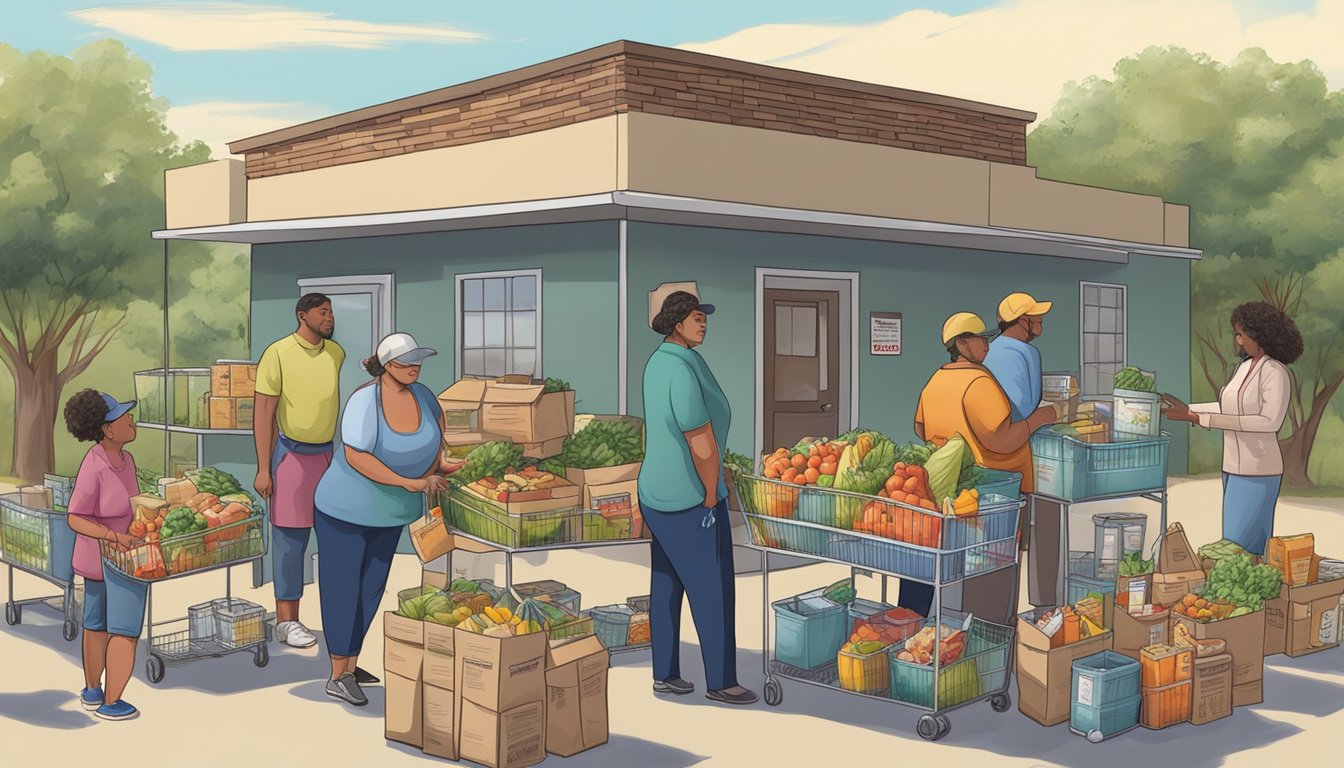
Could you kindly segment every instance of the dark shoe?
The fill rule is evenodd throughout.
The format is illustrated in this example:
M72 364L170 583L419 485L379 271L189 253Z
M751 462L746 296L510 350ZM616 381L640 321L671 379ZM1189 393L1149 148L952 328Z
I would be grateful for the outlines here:
M354 674L355 681L361 685L372 685L379 684L382 680L362 668L356 667Z
M326 686L327 695L344 701L354 706L365 706L368 702L353 674L347 673L335 680L329 680Z
M759 699L755 693L739 686L730 689L707 691L706 698L721 703L744 706L756 703Z
M656 693L668 693L678 695L686 695L694 692L695 686L691 683L683 679L677 677L662 681L654 681L653 688Z

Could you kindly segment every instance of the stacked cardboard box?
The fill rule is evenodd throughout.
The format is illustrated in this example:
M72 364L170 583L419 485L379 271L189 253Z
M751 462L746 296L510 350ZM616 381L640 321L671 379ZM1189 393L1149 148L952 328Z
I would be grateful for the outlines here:
M423 686L421 699L423 710L423 739L422 750L425 754L450 760L457 760L455 684L455 629L427 621L424 625L425 648L423 667Z
M545 384L526 377L504 377L499 379L463 378L437 396L445 414L445 432L471 433L476 432L497 436L521 445L525 456L542 459L560 454L565 438L572 434L575 415L575 395L574 391L544 393Z
M551 754L568 757L607 743L609 735L607 686L610 656L597 637L591 636L571 642L555 644L549 649L547 663L546 749Z
M425 623L388 612L384 613L385 642L384 686L386 699L385 714L385 735L387 739L419 748L423 746L423 671L425 652Z
M1222 640L1232 660L1232 705L1239 707L1261 703L1263 699L1263 680L1266 631L1266 612L1261 610L1237 617L1202 623L1188 617L1172 614L1172 634L1178 636L1187 636L1199 641Z
M1194 650L1190 647L1167 645L1151 645L1141 650L1141 676L1142 694L1141 725L1157 731L1190 720L1193 685Z
M547 641L544 633L507 637L489 637L457 629L454 638L455 663L454 670L457 751L460 758L492 768L523 768L542 762L546 755L546 677Z
M1147 646L1168 643L1170 611L1164 605L1152 603L1153 574L1138 577L1118 577L1117 582L1116 603L1113 614L1115 639L1114 650L1137 661L1141 659L1141 650Z
M1286 654L1292 657L1298 657L1337 647L1341 641L1340 623L1344 618L1344 578L1335 572L1327 571L1325 580L1320 578L1322 558L1314 554L1308 583L1297 587L1284 581L1279 596L1265 603L1265 655Z
M1169 526L1162 539L1153 577L1153 603L1173 605L1187 594L1202 592L1207 578L1201 567L1197 553L1191 545L1181 523L1174 523Z
M1070 720L1072 667L1073 661L1113 649L1114 634L1108 629L1101 634L1068 644L1056 643L1055 637L1062 634L1062 630L1049 635L1037 627L1036 621L1041 611L1030 611L1017 616L1017 671L1019 708L1021 712L1042 725L1051 726Z
M207 398L207 407L209 415L209 425L211 429L252 429L254 425L254 405L257 364L247 361L234 361L222 360L211 367L211 390Z

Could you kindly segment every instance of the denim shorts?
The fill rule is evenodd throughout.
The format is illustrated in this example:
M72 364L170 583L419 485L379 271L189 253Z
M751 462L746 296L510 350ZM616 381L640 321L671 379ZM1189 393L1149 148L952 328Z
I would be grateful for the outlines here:
M109 568L104 568L104 580L85 579L83 615L83 628L90 631L103 632L125 637L138 638L142 632L146 607L147 585L130 579Z

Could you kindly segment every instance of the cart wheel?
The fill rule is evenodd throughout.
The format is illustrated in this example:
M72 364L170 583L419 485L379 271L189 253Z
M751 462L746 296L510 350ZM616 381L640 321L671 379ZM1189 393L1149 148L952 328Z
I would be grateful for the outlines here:
M80 628L78 624L72 620L65 620L63 627L63 636L66 641L73 641L78 637Z
M266 667L269 661L269 654L267 646L264 644L259 645L254 653L254 665L259 668L263 668Z
M7 623L11 626L17 625L21 622L22 614L22 609L20 605L11 602L6 604L5 617Z
M163 680L165 672L165 666L163 661L158 655L152 654L147 658L146 665L146 671L149 681L157 684Z
M942 737L941 727L933 715L922 715L917 722L917 732L920 737L928 741L935 741Z
M940 715L936 715L935 720L939 729L936 739L941 739L950 734L951 728L950 720L946 716Z
M1099 730L1092 730L1087 735L1087 740L1093 744L1100 743L1105 740L1104 734Z
M777 706L781 704L783 697L781 684L774 680L768 680L764 688L764 701L769 706Z
M997 694L991 697L990 702L992 709L996 712L1000 713L1007 712L1011 707L1011 697L1007 694Z

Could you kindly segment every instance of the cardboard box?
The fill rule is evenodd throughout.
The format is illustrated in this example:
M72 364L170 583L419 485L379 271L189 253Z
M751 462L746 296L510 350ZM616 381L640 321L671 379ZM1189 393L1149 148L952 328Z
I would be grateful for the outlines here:
M54 493L52 489L44 485L26 486L20 489L20 504L25 507L36 510L51 511L54 507Z
M637 481L628 481L602 485L585 485L583 491L584 501L583 509L601 515L609 520L628 519L631 530L630 538L641 538L644 527L639 502Z
M1136 660L1141 660L1141 652L1144 647L1157 644L1166 644L1170 636L1169 629L1171 611L1165 611L1149 616L1133 616L1121 606L1117 606L1114 613L1114 651Z
M424 623L399 616L392 612L384 612L385 738L419 748L423 746L423 689Z
M1300 657L1338 646L1340 642L1339 626L1341 598L1344 594L1344 578L1303 586L1282 585L1279 597L1266 602L1264 652L1266 656L1284 653L1292 657Z
M608 674L611 656L596 636L590 636L548 650L547 667L546 752L563 757L568 757L607 743L609 738L608 707Z
M520 444L524 457L542 460L557 457L562 451L567 437L559 437L547 441L531 443Z
M1116 598L1117 612L1124 610L1128 611L1131 606L1139 606L1156 603L1153 599L1153 574L1147 574L1143 576L1131 577L1117 577Z
M459 700L465 700L496 713L507 712L530 702L545 702L545 668L547 652L546 635L542 633L512 637L489 637L457 629L454 636L455 666L454 679Z
M567 437L573 432L575 413L575 393L571 391L543 394L544 382L510 383L506 380L492 380L463 378L438 396L443 411L464 412L479 410L479 431L500 435L521 445L542 448L548 442Z
M495 506L511 515L522 515L565 510L573 510L581 505L580 491L577 487L565 483L540 492L531 493L512 493L508 502L501 502L486 495L474 485L463 486L462 491L480 500Z
M1189 593L1202 591L1206 578L1197 553L1191 545L1181 523L1173 523L1168 527L1161 540L1153 576L1153 588L1152 602L1170 606Z
M1263 703L1263 680L1256 681L1239 685L1234 685L1232 693L1232 703L1234 707L1242 707L1251 706Z
M476 431L468 432L444 432L445 458L450 459L463 459L476 447L485 443L506 441L504 437L498 435Z
M221 398L254 398L258 364L248 361L219 361L211 367L211 396Z
M1017 672L1019 709L1024 714L1042 725L1051 726L1068 721L1070 717L1072 664L1076 660L1113 648L1114 634L1108 630L1102 635L1057 648L1051 648L1051 639L1034 626L1035 611L1030 611L1019 615L1017 625Z
M424 622L424 666L423 678L425 683L449 690L455 690L455 629L432 622Z
M168 502L164 499L148 495L138 495L131 498L131 506L134 511L135 519L144 522L150 522L156 519L160 512L166 513L169 508Z
M1202 725L1231 715L1233 706L1232 695L1232 658L1228 653L1206 658L1195 659L1192 678L1193 683L1191 721L1195 725Z
M1266 618L1265 611L1261 610L1247 615L1202 624L1190 618L1172 614L1173 627L1177 623L1184 624L1192 636L1198 639L1221 639L1226 642L1227 652L1233 657L1233 686L1239 687L1254 683L1258 685L1263 680L1263 671ZM1234 688L1234 706L1244 706L1236 702L1236 692Z
M422 751L428 755L454 761L458 760L458 752L456 736L455 692L432 684L427 679L422 689L423 723L423 738Z
M1201 593L1206 583L1206 575L1201 569L1176 573L1153 573L1152 601L1167 606L1173 605L1190 593Z
M243 398L221 397L210 395L208 399L209 429L228 429L249 430L254 428L254 398L250 397Z
M1315 542L1313 534L1302 534L1290 536L1271 537L1266 544L1265 563L1281 572L1284 584L1292 586L1304 586L1315 583L1318 577L1317 572L1320 560L1315 555Z
M546 758L546 705L543 699L525 703L501 714L457 696L457 733L459 759L471 761L490 768L523 768L540 763Z
M198 492L194 484L188 479L163 478L159 482L160 496L166 501L170 508L175 508L188 505L190 501Z
M637 480L643 463L639 462L612 467L586 470L571 468L566 468L566 479L571 483L581 488L590 485L606 485Z

